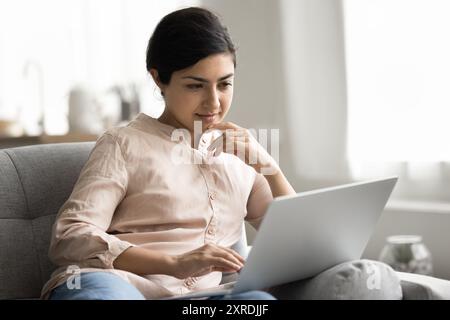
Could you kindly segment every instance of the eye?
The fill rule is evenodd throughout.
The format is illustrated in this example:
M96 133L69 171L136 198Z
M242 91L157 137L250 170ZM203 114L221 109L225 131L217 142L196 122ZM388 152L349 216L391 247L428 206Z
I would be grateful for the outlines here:
M219 84L221 88L225 88L225 89L232 86L232 83L230 82L223 82Z
M203 88L203 84L188 84L185 86L189 89L190 89L194 90Z

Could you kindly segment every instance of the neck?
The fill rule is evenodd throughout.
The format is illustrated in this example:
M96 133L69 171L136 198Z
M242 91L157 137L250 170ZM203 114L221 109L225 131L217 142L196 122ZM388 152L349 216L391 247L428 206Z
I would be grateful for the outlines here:
M166 108L162 114L158 119L160 122L174 127L176 128L180 128L188 130L190 134L191 140L191 147L194 148L198 145L198 141L200 138L201 134L197 134L197 136L198 137L194 136L194 132L188 128L187 128L173 117L173 116Z

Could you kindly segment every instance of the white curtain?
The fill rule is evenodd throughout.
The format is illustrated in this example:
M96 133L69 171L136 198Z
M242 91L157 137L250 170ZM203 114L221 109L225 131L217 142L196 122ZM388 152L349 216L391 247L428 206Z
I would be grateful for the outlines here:
M450 202L450 148L447 142L450 137L450 89L450 43L447 39L450 32L450 0L279 0L286 99L286 112L292 139L293 164L296 169L298 184L307 189L349 181L396 175L400 177L392 199L426 203L443 209L442 203Z
M335 184L349 180L346 155L346 125L347 119L345 81L345 63L341 7L340 1L332 0L279 0L280 10L280 23L282 27L282 49L285 98L286 102L285 111L291 139L292 162L295 170L297 180L296 184L300 190Z
M347 76L348 110L348 157L353 176L359 178L389 174L398 174L400 178L396 191L396 197L410 200L431 201L450 201L450 147L448 143L450 136L450 44L448 40L450 32L450 0L344 0L344 8Z
M1 0L0 5L0 119L15 119L21 122L29 134L39 134L36 122L44 106L46 117L46 129L48 134L64 134L67 130L67 94L74 85L83 84L96 91L103 91L115 85L134 83L142 89L144 108L150 114L160 112L161 100L154 99L153 84L146 72L145 63L145 53L148 40L157 22L167 13L179 7L196 4L198 1L176 0L29 0Z

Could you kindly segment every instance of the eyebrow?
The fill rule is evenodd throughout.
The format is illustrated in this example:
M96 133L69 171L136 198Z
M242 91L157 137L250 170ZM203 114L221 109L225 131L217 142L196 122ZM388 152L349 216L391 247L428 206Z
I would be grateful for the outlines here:
M195 80L201 82L207 83L210 82L206 79L200 77L192 76L184 76L186 77L182 77L182 79L190 79ZM222 81L231 77L235 74L231 73L219 78L218 81Z

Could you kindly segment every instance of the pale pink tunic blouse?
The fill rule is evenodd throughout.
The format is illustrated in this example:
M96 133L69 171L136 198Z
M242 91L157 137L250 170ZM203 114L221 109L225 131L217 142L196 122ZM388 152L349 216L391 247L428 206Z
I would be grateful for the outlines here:
M69 198L60 209L53 227L49 256L52 262L59 266L42 290L42 298L47 298L52 289L65 282L73 275L67 268L79 268L81 272L104 271L113 273L132 283L148 300L182 294L219 285L221 278L221 272L213 272L205 276L180 279L171 276L158 274L142 276L114 268L113 263L117 256L131 246L138 246L172 255L182 254L208 243L229 247L239 240L244 219L256 225L260 222L272 196L268 183L262 175L233 155L222 153L208 164L206 154L202 152L210 141L201 140L198 149L192 149L190 140L173 141L173 127L162 123L146 114L141 113L125 127L118 127L107 131L98 139ZM191 155L197 160L190 163L175 161L173 156L181 151Z

